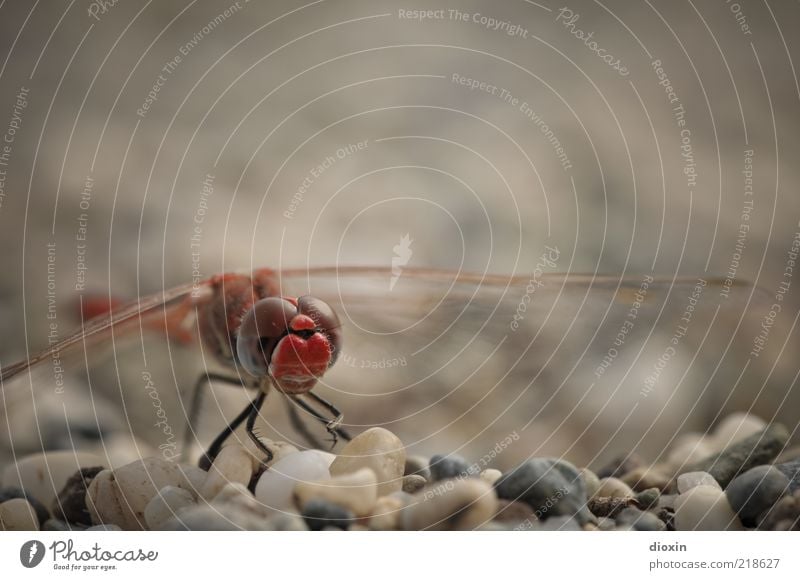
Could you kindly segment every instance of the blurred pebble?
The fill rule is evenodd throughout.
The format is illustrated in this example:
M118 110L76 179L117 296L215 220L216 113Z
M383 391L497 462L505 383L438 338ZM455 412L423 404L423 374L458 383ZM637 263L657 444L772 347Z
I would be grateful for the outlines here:
M782 531L800 531L800 491L796 491L793 495L783 497L770 508L763 516L758 528L765 530Z
M597 517L596 529L603 531L613 531L616 527L616 523L614 519L607 517ZM590 523L586 525L591 525Z
M600 479L612 477L618 478L623 475L637 468L645 465L640 456L634 453L626 453L614 458L602 467L596 470L597 477Z
M657 488L651 488L642 491L636 494L635 499L642 509L649 509L657 504L661 494L660 490Z
M5 468L1 487L17 487L22 489L28 494L34 497L44 505L49 506L70 477L82 467L106 466L107 462L97 455L73 450L66 450L30 455Z
M670 485L671 477L663 471L655 467L639 467L627 473L621 480L631 487L635 491L641 491L652 488L657 488L664 491Z
M51 510L55 517L66 522L86 526L91 525L91 516L86 505L86 496L89 486L96 475L102 471L103 467L93 467L89 468L82 468L74 473L66 482L63 488L53 502Z
M195 505L195 499L190 491L173 486L167 486L158 491L157 495L152 498L145 508L144 513L144 519L148 528L152 530L158 530L162 529L166 522L177 515L180 510Z
M419 475L429 481L431 480L431 474L428 466L430 461L427 457L419 456L407 456L405 463L403 475Z
M591 497L595 495L600 486L600 481L598 477L594 472L587 468L580 469L580 475L583 481L587 496L587 497Z
M70 526L65 522L61 520L51 518L45 521L41 528L42 531L71 531Z
M88 531L95 531L104 532L117 531L121 531L121 528L119 526L112 524L98 524L100 525L91 526L85 529Z
M292 497L294 488L297 483L303 481L322 481L330 478L327 462L322 456L312 451L301 451L288 455L272 464L270 468L261 475L256 485L255 496L259 501L271 508L282 511L292 509Z
M702 434L690 433L679 436L671 447L666 459L666 465L671 473L687 471L686 467L696 464L706 459L716 453L715 446Z
M208 505L197 505L181 510L179 514L163 523L161 529L168 531L233 531L243 529L241 525L234 521L229 514L223 514L218 508Z
M393 495L379 497L370 515L369 524L369 528L373 530L387 531L399 528L399 522L401 511L408 504L400 498Z
M498 503L497 511L494 517L496 521L511 523L518 523L524 521L528 521L532 522L537 519L532 508L527 503L520 501L516 501L501 499Z
M766 423L761 419L753 415L746 413L733 413L721 421L709 438L716 451L720 451L753 435L764 430Z
M303 518L299 514L289 513L279 513L270 517L267 523L268 525L267 529L273 531L308 531L308 528Z
M622 510L616 518L617 524L628 525L634 530L639 531L662 531L666 528L664 522L657 517L654 513L638 509L634 507L629 507Z
M228 483L241 483L245 485L249 483L254 471L253 457L243 446L232 444L222 448L209 469L199 494L203 498L210 501Z
M411 475L404 475L402 482L402 491L410 494L414 494L425 486L427 482L426 482L425 478L419 475L413 474Z
M313 531L318 531L326 528L343 529L348 529L354 518L354 514L349 510L343 507L322 499L313 499L306 503L301 515L309 529Z
M294 502L302 513L306 506L314 500L321 499L345 508L352 512L355 516L360 517L369 515L377 499L377 480L373 471L368 468L363 468L353 473L332 477L320 482L299 482L294 488Z
M759 465L770 463L781 451L787 442L789 434L783 425L775 423L760 431L731 445L718 454L708 458L698 464L692 465L682 469L680 473L695 471L705 471L712 475L724 489L736 475Z
M789 480L789 492L793 493L800 489L800 459L787 462L774 466L785 475Z
M756 527L758 516L773 506L786 492L789 482L788 478L779 470L773 466L766 465L756 467L736 477L727 487L725 491L729 503L744 524L749 527Z
M40 526L44 524L44 522L50 518L50 511L38 500L30 494L19 488L13 487L8 487L4 488L0 488L0 504L10 499L21 498L26 499L33 507L37 515Z
M260 438L260 442L266 446L273 454L271 461L264 463L265 457L264 453L259 449L251 439L247 436L241 443L251 456L254 462L254 469L259 466L270 466L276 462L291 454L299 451L295 446L283 441L275 441L265 438Z
M152 498L157 495L159 490L167 486L176 486L185 489L192 489L192 483L188 481L186 476L180 465L166 461L158 457L150 457L127 465L115 470L103 470L92 480L86 495L86 502L94 524L115 524L126 530L145 529L144 510Z
M437 481L462 477L467 477L471 475L470 470L470 465L462 456L455 454L450 455L435 455L430 459L429 468L431 475L431 481Z
M724 492L716 488L708 486L698 486L679 496L675 499L674 525L678 531L710 531L739 530L744 529L728 502Z
M495 485L493 484L502 477L502 472L496 469L489 468L481 472L479 476L483 481L485 481L491 485Z
M383 428L375 427L361 433L351 440L343 449L330 466L330 475L342 475L355 472L364 467L369 467L376 474L378 485L378 496L382 496L401 489L403 473L405 469L406 457L405 449L401 441L391 432Z
M315 453L319 454L326 462L329 468L333 461L335 460L336 456L334 453L329 452L317 449L310 449Z
M521 500L527 502L541 519L563 515L576 516L579 526L595 519L586 506L587 499L584 483L578 470L569 462L559 459L538 458L527 461L503 476L495 485L498 497L502 499Z
M26 499L20 498L16 498L5 501L0 506L0 530L7 531L39 531L39 522L34 508Z
M621 498L633 498L635 494L631 488L625 483L619 479L614 477L610 477L599 480L599 485L593 495L596 498L602 497Z
M402 513L402 527L406 530L473 530L493 519L497 512L498 501L493 488L485 482L477 478L443 480L433 484L414 496L414 500Z
M690 489L702 485L714 487L721 489L718 482L709 473L701 471L697 471L680 474L677 479L677 487L678 493L685 493Z
M573 517L567 516L555 516L543 521L537 521L530 529L534 531L581 531L583 526Z

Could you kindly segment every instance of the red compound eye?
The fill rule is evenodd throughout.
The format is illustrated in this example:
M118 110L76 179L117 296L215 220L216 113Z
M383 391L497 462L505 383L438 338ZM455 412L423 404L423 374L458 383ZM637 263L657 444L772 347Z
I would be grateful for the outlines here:
M238 360L247 371L256 376L263 376L267 374L271 357L277 343L288 331L291 320L298 314L298 309L290 302L281 298L271 297L257 301L253 306L244 316L239 329L237 341L237 352Z

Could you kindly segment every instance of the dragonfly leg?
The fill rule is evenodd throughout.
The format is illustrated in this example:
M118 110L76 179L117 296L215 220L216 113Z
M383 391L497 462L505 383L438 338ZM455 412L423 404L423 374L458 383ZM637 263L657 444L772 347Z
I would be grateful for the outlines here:
M296 399L290 396L286 396L290 422L295 431L302 436L311 447L316 448L322 448L322 441L316 437L311 431L305 423L297 410ZM317 418L324 422L325 418Z
M335 446L339 436L349 442L352 438L348 432L340 426L344 415L331 403L310 391L306 395L332 413L334 417L331 419L325 417L315 410L307 403L299 398L295 398L296 403L316 419L324 424L328 432L332 437L333 446Z
M265 455L265 458L262 463L267 464L273 459L273 453L260 439L254 430L255 422L259 415L260 410L266 398L267 394L265 391L262 391L251 405L247 419L246 427L246 431L248 435L260 451L261 450Z
M214 381L223 382L238 386L245 386L241 379L237 377L232 377L220 374L212 373L203 373L198 378L193 388L192 397L183 438L183 447L184 452L190 448L192 441L193 429L197 424L199 417L203 396L205 392L204 384Z
M199 462L199 467L207 471L220 451L224 443L227 439L251 414L255 402L250 402L226 427L214 440Z

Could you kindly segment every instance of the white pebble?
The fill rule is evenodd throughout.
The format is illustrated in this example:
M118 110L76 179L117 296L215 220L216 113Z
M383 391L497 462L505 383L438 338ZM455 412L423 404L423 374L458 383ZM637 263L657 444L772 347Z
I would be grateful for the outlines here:
M677 531L709 531L740 530L744 529L737 516L732 509L724 492L713 487L707 486L698 486L677 497L674 503L675 508L674 521Z
M761 419L753 415L746 413L735 413L726 417L717 427L711 436L707 438L713 444L715 451L720 451L744 439L761 431L766 427L766 423Z
M375 427L361 433L346 445L330 466L330 474L335 475L342 475L355 472L364 467L370 468L376 474L378 485L378 495L383 496L401 489L406 457L405 449L401 441L391 432L383 428Z
M484 481L491 485L492 485L502 476L502 472L496 469L489 468L485 470L480 473L480 478Z
M39 531L39 525L35 510L27 500L22 498L16 498L3 502L0 506L0 530L7 531Z
M81 468L88 467L106 466L107 462L96 455L88 453L70 450L35 454L27 456L15 464L9 465L4 471L2 482L2 487L14 487L23 489L46 506L50 506L57 495L63 488L68 478Z
M685 493L690 489L703 485L704 486L709 486L721 489L719 483L709 473L701 471L691 472L680 474L677 479L677 488L679 493Z
M678 437L667 454L666 463L672 472L680 471L682 467L700 462L715 453L715 447L704 435L693 433L689 433Z
M166 486L160 490L158 494L150 500L144 511L144 518L147 525L150 530L158 530L163 529L165 523L169 520L177 515L180 510L195 505L195 498L190 491L173 486Z
M308 501L317 498L323 499L348 509L358 517L369 515L377 499L377 480L373 471L368 468L363 468L354 473L333 477L320 482L302 482L297 484L294 489L294 500L300 512Z
M302 481L318 481L325 480L330 478L326 459L312 451L301 451L287 456L274 463L270 468L261 475L256 486L255 495L258 500L267 506L277 510L285 510L292 509L292 496L295 485Z
M243 447L239 445L227 445L220 451L210 468L200 492L202 498L211 501L227 483L235 483L248 484L253 474L254 468L252 455Z

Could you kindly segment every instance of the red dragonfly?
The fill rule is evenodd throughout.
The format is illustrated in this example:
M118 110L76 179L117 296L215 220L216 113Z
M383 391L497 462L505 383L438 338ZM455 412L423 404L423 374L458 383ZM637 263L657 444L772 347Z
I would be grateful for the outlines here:
M570 343L570 366L580 359L601 361L617 341L621 325L634 312L642 331L658 323L672 332L697 286L697 279L655 279L650 276L625 278L564 274L510 276L475 274L443 270L404 268L396 289L391 281L395 273L390 268L338 267L288 270L257 269L248 274L218 274L198 284L186 284L114 309L85 323L80 330L25 361L0 369L1 406L12 392L32 391L51 376L53 355L78 368L96 344L149 328L161 327L171 339L182 341L199 339L204 350L211 353L232 374L203 373L196 383L188 418L190 428L196 420L205 382L218 380L243 386L257 394L208 447L200 465L208 467L228 437L244 422L248 435L269 460L272 454L253 431L255 423L270 387L285 395L323 425L333 438L350 439L342 424L342 412L312 391L316 384L341 357L343 328L360 349L373 350L376 355L402 351L417 357L412 364L393 367L405 384L430 384L443 369L442 381L461 380L451 373L462 373L466 381L486 362L483 353L506 353L507 366L500 365L501 380L521 378L520 384L529 383L537 354L531 348L538 336L563 338L572 329L582 344ZM723 302L731 315L737 316L759 296L754 287L736 282L729 289L720 281L708 280L703 292L703 303L725 290L729 295ZM292 423L308 440L312 438L299 419L295 405L289 405ZM713 307L697 310L694 326L704 328L699 317L716 318ZM449 361L439 361L432 344L452 350ZM380 321L369 328L358 316L365 314ZM358 361L345 358L344 368L355 368ZM344 315L341 321L333 305ZM296 288L289 296L286 286ZM308 293L297 292L298 285Z

